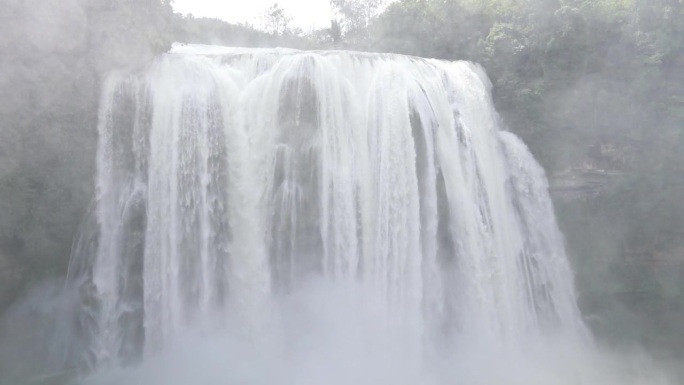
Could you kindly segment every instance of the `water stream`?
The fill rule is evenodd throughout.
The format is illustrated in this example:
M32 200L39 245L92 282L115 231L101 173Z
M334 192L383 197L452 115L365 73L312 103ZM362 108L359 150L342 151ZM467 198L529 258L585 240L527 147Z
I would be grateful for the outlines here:
M521 140L501 129L492 104L489 80L477 64L339 51L309 52L177 45L142 74L116 73L107 78L100 105L96 208L71 262L68 286L78 289L80 301L68 324L79 329L59 345L62 361L99 383L398 384L438 383L481 384L586 383L583 377L596 378L580 351L593 351L593 342L578 310L572 275L555 218L544 173Z

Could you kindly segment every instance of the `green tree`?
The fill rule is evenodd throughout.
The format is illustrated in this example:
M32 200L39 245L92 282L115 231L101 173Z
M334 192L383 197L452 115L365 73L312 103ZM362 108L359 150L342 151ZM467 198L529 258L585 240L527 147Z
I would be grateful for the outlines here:
M263 22L264 30L271 35L279 36L291 32L290 25L292 19L286 15L285 11L276 3L274 3L263 13Z
M386 0L331 0L330 3L335 17L334 21L340 28L340 37L344 39L346 45L358 49L369 50L371 46L371 41L374 34L373 28L373 23L376 19Z

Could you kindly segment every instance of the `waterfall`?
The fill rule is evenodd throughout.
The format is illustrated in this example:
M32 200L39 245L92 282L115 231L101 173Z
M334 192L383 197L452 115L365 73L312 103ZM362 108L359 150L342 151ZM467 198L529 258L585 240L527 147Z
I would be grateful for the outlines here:
M96 219L97 245L73 256L70 284L79 286L82 298L77 317L83 347L71 362L89 372L127 366L163 352L191 330L234 329L248 341L277 340L291 321L282 310L295 293L318 296L329 286L356 293L347 303L334 294L319 301L344 309L331 320L364 329L363 316L378 327L358 344L396 344L417 363L459 346L500 346L502 350L522 351L533 341L557 338L582 344L591 342L577 307L572 275L555 218L544 173L520 139L501 130L491 99L489 81L480 66L466 62L450 62L395 55L334 51L306 52L282 49L250 49L178 45L142 73L114 73L106 80L102 94L98 133Z

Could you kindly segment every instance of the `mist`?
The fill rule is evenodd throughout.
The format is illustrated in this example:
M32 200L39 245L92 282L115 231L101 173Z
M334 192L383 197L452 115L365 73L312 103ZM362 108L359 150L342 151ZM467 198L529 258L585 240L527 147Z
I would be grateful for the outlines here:
M453 382L507 384L602 384L611 383L634 384L668 384L670 379L646 356L634 354L621 356L614 353L598 352L580 348L568 349L564 341L536 341L521 349L503 348L499 343L459 339L457 347L414 355L414 347L405 345L404 330L389 330L382 322L381 301L375 303L366 296L364 288L314 281L303 284L301 290L282 299L277 310L279 315L266 330L240 330L239 321L231 323L227 329L212 330L210 326L197 333L184 336L158 356L133 369L126 369L98 374L85 380L85 384L147 384L152 383L177 384L218 382L261 384L376 384L381 383L404 384L441 384Z
M551 0L526 1L474 0L332 1L333 16L328 27L304 31L291 21L288 9L276 6L264 11L264 27L174 13L172 1L0 1L0 288L0 383L211 383L215 382L272 383L589 383L666 384L682 382L681 364L684 359L684 217L682 153L684 118L684 6L681 1L626 2ZM589 337L582 344L559 334L512 344L466 332L468 319L446 305L444 323L389 327L383 319L389 311L403 320L429 313L431 304L395 308L374 296L364 280L330 280L318 259L329 253L323 228L322 196L312 192L321 180L302 176L303 165L318 158L295 157L290 169L283 166L264 178L293 178L311 203L310 210L283 212L280 227L261 224L235 232L235 210L260 206L250 200L267 193L248 187L226 195L210 190L226 207L208 206L211 214L225 209L223 219L209 218L207 227L226 230L192 235L209 240L204 249L184 238L180 254L199 255L217 245L218 260L232 260L237 239L263 243L268 284L252 292L236 284L250 279L233 262L215 265L226 276L206 298L223 303L165 341L161 349L148 349L152 326L142 320L144 281L152 221L148 182L163 163L149 169L150 156L121 158L122 174L113 174L116 195L143 191L141 201L130 200L121 219L124 254L131 256L122 294L111 294L134 309L124 321L124 359L114 365L93 365L91 337L104 329L92 320L104 304L97 272L102 246L110 234L103 214L102 127L112 75L135 85L136 91L111 105L120 117L113 132L126 133L151 124L159 99L150 99L149 73L165 58L192 55L197 44L246 48L225 58L227 66L264 48L276 61L303 50L316 56L314 68L337 52L363 51L368 63L341 77L346 83L330 111L355 98L345 90L406 73L392 68L368 77L362 73L377 60L423 62L421 58L478 63L492 106L491 126L520 137L548 177L549 213L501 226L509 232L521 222L525 232L560 230L558 244L567 263L568 303L573 303ZM294 148L316 148L318 142L294 131L319 128L321 101L307 92L326 82L307 84L277 103L282 110L302 109L299 115L275 114L273 126L291 126L290 134L273 135ZM456 252L469 232L443 226L464 214L441 203L435 206L439 256L436 270L445 281L466 282L476 277L458 278L464 253ZM206 159L229 158L217 192L261 169L227 156L259 156L271 139L247 139L253 128L231 138L229 146ZM411 111L403 121L394 104L382 104L395 90L366 99L379 115L413 127L406 140L421 145L414 127L427 125ZM222 105L220 123L209 113L208 127L221 127L227 116L243 116L246 127L268 113L257 105L224 112L233 101L211 94L207 106ZM360 220L362 202L341 222L335 217L338 250L353 250L354 232L338 230ZM425 185L421 181L417 201L418 255L426 252ZM513 165L499 139L475 151L487 163L503 155ZM156 141L146 131L139 142L123 136L117 145L145 153ZM329 162L330 180L349 178L350 166ZM282 254L302 263L292 278L283 274L290 266L273 258ZM221 84L230 76L235 91L251 83L226 73L211 81ZM417 180L429 174L419 151L414 155ZM186 299L197 295L201 290L189 284L176 290ZM557 255L555 246L534 258L534 266ZM446 291L444 303L463 299L458 287ZM350 114L340 125L354 128L365 122ZM543 283L563 287L564 273ZM260 308L261 317L247 318L245 310ZM440 202L445 187L438 182L435 188ZM497 178L479 169L477 179ZM348 151L367 148L355 141ZM408 204L395 219L412 212ZM387 171L403 176L394 163ZM524 275L509 279L526 285ZM258 290L280 294L260 297ZM158 232L171 230L159 221ZM259 72L273 63L264 59ZM253 100L268 96L246 93ZM304 220L291 225L289 217ZM207 141L225 141L220 135Z

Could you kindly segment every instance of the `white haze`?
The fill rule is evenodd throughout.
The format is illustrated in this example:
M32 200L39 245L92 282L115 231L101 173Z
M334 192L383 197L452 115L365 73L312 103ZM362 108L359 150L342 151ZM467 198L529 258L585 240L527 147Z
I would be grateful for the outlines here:
M278 317L268 330L258 335L240 332L239 321L223 322L224 326L217 329L208 328L181 336L160 355L152 357L139 367L130 369L117 369L99 373L82 381L89 385L145 385L154 384L177 385L204 384L295 385L376 385L380 384L411 385L479 384L488 385L665 385L671 382L643 355L621 355L600 351L596 347L576 346L563 339L534 340L523 346L504 348L500 344L466 339L438 351L418 353L400 334L390 339L377 307L359 287L332 284L318 280L304 284L299 292L283 299L278 308Z

